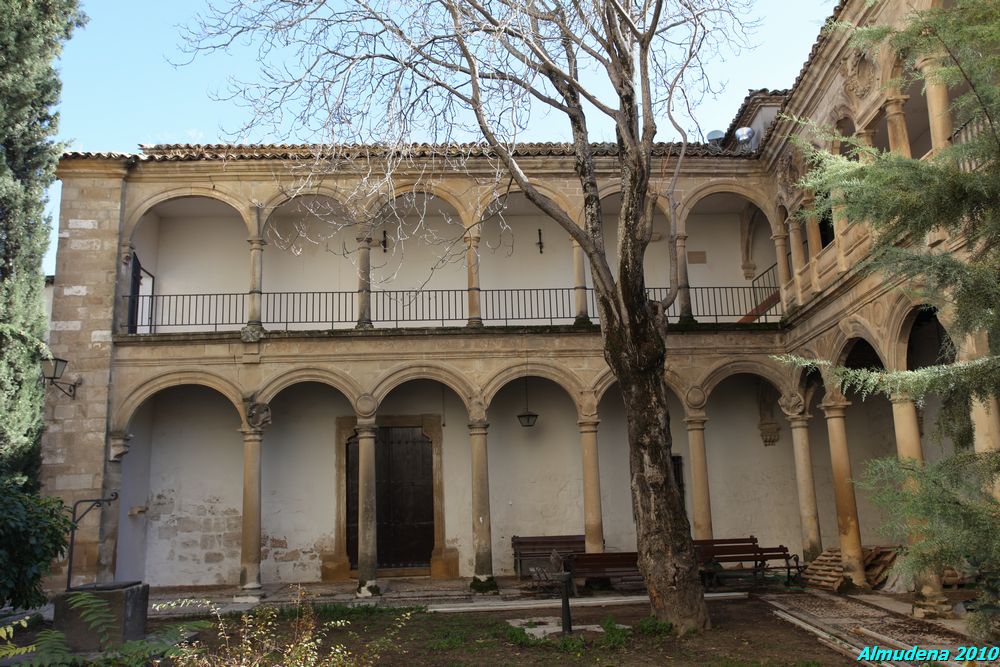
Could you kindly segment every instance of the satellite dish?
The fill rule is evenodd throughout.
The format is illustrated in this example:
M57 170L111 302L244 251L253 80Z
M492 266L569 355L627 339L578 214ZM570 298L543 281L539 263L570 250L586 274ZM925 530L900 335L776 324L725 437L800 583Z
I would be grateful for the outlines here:
M717 130L712 130L707 135L707 139L710 144L717 146L721 144L725 136L724 132Z
M749 127L740 127L735 132L735 136L739 144L744 147L748 147L755 134L754 130Z

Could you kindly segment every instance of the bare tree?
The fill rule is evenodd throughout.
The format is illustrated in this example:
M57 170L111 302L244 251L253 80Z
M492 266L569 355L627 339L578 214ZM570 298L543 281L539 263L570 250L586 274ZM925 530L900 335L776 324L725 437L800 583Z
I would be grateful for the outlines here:
M494 166L497 189L510 182L577 242L589 260L597 297L606 359L618 380L627 414L633 502L640 562L655 613L681 633L709 627L690 530L672 468L665 368L668 307L683 293L676 261L677 201L674 194L691 131L697 131L691 111L711 87L703 65L722 50L745 45L743 15L750 0L286 0L227 0L211 7L186 34L192 54L254 45L262 70L258 81L237 84L233 92L248 104L252 116L239 135L262 131L320 142L312 169L349 168L368 192L383 189L392 194L392 174L402 169L462 168L470 154ZM516 146L542 115L566 119L583 203L580 211L565 211L541 194ZM619 262L610 267L605 248L599 173L589 124L594 119L614 127L621 206L618 220ZM644 282L643 263L657 206L669 220L670 286L664 301L650 301ZM656 143L658 120L666 119L679 141L670 144ZM428 160L427 148L410 143L418 137L441 148Z

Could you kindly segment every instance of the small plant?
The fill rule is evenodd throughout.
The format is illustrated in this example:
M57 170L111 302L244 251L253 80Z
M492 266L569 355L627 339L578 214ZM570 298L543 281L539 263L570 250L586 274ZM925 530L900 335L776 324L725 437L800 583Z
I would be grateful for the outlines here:
M562 652L579 655L587 649L586 641L582 636L576 635L563 635L556 643L556 649Z
M529 647L537 645L543 641L529 635L523 627L516 627L507 625L503 632L503 639L509 643L522 647Z
M651 615L640 620L637 625L636 628L640 634L648 636L663 636L670 635L674 629L670 622L662 621Z
M602 648L617 650L625 647L631 635L631 629L624 627L619 627L613 617L609 616L600 623L601 627L604 632L598 643Z

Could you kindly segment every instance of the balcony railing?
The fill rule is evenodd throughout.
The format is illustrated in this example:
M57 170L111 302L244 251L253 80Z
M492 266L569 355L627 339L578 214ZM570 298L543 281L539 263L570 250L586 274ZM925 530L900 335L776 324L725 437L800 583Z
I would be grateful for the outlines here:
M129 316L126 332L141 334L172 332L223 331L237 330L247 323L249 295L237 294L138 295L124 297ZM357 292L274 292L261 294L262 324L268 330L350 328L357 323ZM375 291L371 292L371 319L375 326L398 327L461 325L468 320L468 290L407 290ZM575 323L577 314L577 288L533 288L529 289L487 289L480 292L481 316L485 325L492 326ZM776 323L782 314L777 287L766 283L753 286L731 287L690 287L692 314L696 321L704 323ZM598 316L594 291L590 287L586 291L587 311L591 320L597 322ZM667 288L648 288L650 299L663 299L667 293ZM677 301L668 309L668 319L674 323L680 319Z

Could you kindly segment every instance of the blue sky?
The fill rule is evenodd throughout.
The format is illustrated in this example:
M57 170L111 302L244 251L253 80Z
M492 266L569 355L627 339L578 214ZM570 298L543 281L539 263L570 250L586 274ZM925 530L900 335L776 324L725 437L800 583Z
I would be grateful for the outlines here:
M212 56L178 67L171 63L186 60L180 49L179 25L186 24L205 4L205 0L81 0L90 22L67 43L59 64L63 85L59 138L75 150L136 152L141 143L210 143L226 141L228 129L234 129L245 116L238 103L213 100L212 92L226 91L227 76L253 77L253 52L247 49L237 56ZM798 73L826 17L832 12L833 0L758 0L754 14L762 21L753 38L756 48L715 67L714 80L727 83L724 93L700 106L698 117L703 130L726 129L749 89L789 87ZM55 232L42 267L46 273L54 272ZM50 191L49 209L57 220L59 184Z

